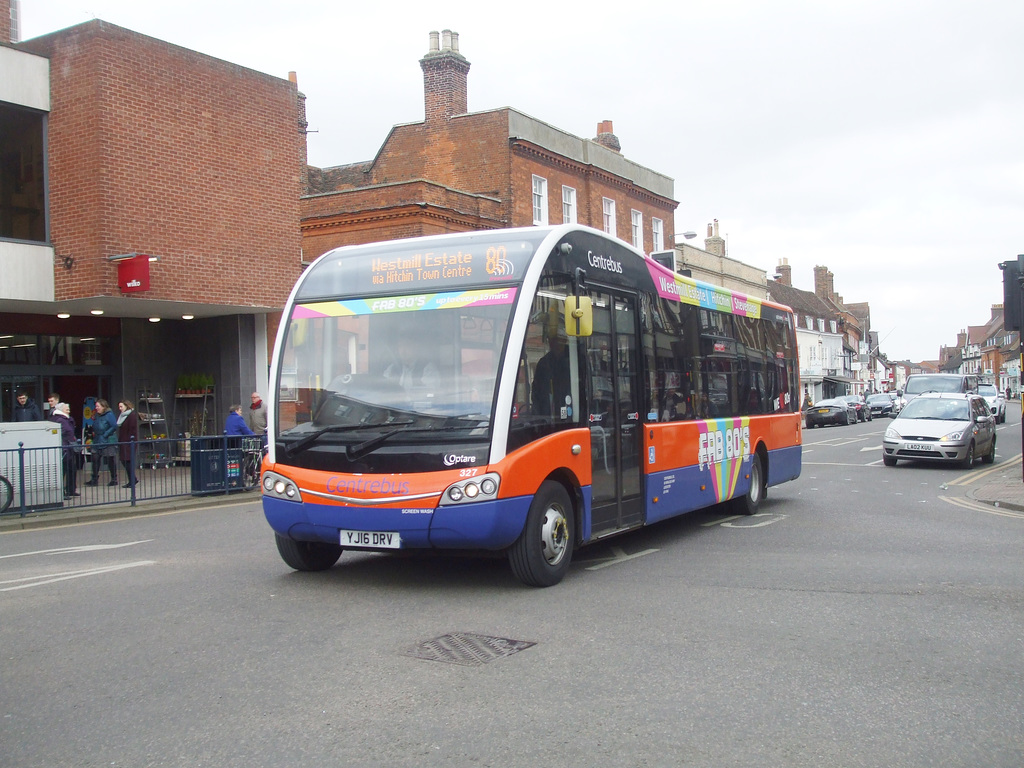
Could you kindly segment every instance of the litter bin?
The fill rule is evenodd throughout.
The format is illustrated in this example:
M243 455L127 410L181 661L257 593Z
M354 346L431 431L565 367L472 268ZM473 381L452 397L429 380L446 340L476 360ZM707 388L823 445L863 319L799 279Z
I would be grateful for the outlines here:
M190 437L190 454L192 495L200 495L229 492L244 489L242 469L243 465L243 453L240 443L234 439L221 436L212 437Z

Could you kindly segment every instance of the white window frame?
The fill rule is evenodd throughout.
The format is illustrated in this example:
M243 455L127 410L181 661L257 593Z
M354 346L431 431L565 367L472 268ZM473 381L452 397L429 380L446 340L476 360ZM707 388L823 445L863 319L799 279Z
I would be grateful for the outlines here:
M637 249L643 251L643 217L642 212L632 208L631 213L631 226L632 244Z
M659 218L652 217L653 252L657 252L665 250L664 245L664 234L663 221Z
M608 198L602 198L603 216L603 231L612 236L616 236L616 221L615 200Z
M549 223L548 218L548 207L547 184L546 178L536 175L532 175L532 187L533 225L546 225Z
M563 223L574 224L578 223L576 196L576 189L568 186L562 185L562 199Z

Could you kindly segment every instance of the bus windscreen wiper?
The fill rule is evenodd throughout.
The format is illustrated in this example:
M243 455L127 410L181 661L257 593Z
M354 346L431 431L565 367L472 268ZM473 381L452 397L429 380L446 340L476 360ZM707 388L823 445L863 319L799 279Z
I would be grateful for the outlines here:
M345 455L351 461L355 461L371 453L392 437L398 434L450 432L468 431L479 428L473 425L457 425L453 426L429 427L410 429L401 427L389 431L355 446L346 446ZM391 422L397 425L404 422Z
M285 453L290 457L296 456L315 442L322 436L329 433L373 429L377 429L387 426L402 426L413 424L413 420L395 421L388 423L361 424L351 425L332 425L324 427L309 434L293 443L283 445Z

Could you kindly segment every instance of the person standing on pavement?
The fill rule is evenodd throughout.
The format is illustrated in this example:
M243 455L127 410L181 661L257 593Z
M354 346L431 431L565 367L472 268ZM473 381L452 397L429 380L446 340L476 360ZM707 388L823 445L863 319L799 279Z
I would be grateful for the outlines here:
M262 400L261 396L257 392L253 392L251 396L252 401L248 413L248 425L254 434L261 435L267 431L267 412L266 405Z
M117 421L111 412L107 401L103 399L96 399L94 408L93 423L94 437L92 445L92 478L84 485L93 486L98 486L101 462L106 463L110 473L109 487L118 485L117 475L116 448L118 429Z
M118 404L120 413L117 420L117 439L120 444L119 448L121 461L127 475L127 483L122 487L129 488L138 483L135 471L135 462L137 455L139 436L138 416L134 409L134 403L127 399L122 399Z
M40 408L33 399L29 398L27 393L23 390L18 392L16 399L16 403L13 414L15 422L42 421L43 417Z
M225 422L225 433L229 436L239 436L246 435L251 436L255 433L248 427L242 414L242 408L241 404L233 404Z
M64 499L67 500L80 495L76 490L77 458L75 450L76 440L74 423L70 415L70 409L67 404L58 402L52 406L50 419L59 425L61 430L62 454L62 460L64 476Z

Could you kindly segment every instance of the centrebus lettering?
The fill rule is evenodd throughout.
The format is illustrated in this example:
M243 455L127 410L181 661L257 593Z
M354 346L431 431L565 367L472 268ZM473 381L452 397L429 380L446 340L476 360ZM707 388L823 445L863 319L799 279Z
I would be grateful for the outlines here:
M332 476L327 479L326 486L327 493L342 494L356 493L361 494L386 495L407 494L409 490L409 483L405 481L399 482L386 477L372 480L359 477L348 477Z
M614 273L622 273L622 263L599 254L596 254L592 251L588 251L588 262L590 266Z

